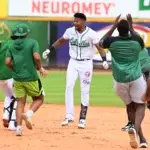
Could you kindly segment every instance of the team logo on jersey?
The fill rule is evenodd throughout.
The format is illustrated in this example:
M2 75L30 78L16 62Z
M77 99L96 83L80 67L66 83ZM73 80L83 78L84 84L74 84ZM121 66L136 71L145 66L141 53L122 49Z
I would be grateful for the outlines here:
M90 76L90 72L85 72L85 76L88 77Z
M83 40L79 42L78 39L77 39L73 37L73 38L70 39L70 43L72 46L83 47L89 47L90 45L90 43L88 42L89 41Z
M2 22L0 22L0 43L6 41L8 38L9 40L9 38L11 35L11 31L6 23Z

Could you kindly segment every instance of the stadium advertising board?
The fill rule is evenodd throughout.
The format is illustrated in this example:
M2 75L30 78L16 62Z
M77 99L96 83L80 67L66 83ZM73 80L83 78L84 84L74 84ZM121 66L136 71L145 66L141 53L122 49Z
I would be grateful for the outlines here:
M94 22L98 19L103 18L113 18L117 16L119 14L123 14L124 16L128 13L132 13L132 16L135 18L139 17L143 18L147 18L150 17L144 14L149 12L150 12L150 11L147 7L149 3L144 2L146 1L150 1L150 0L99 0L9 0L8 12L8 16L11 17L39 17L39 19L45 18L48 20L60 20L58 21L65 20L71 20L74 13L77 12L82 12L86 14L89 19L93 19ZM146 9L146 11L144 10L142 9Z
M134 29L139 33L144 40L146 46L149 50L149 54L150 52L150 23L135 23L134 25ZM67 65L70 57L69 56L69 49L68 44L66 44L57 49L57 65ZM86 24L97 32L100 38L111 28L112 22L104 23L105 22L100 22L96 23L94 22L90 22ZM63 34L68 27L72 26L72 22L59 22L57 27L58 29L57 34L58 32L57 38L58 38L63 35ZM96 65L100 64L102 60L97 50L95 48L95 53L93 59L95 65ZM106 50L107 54L107 59L111 64L111 55L107 48ZM118 33L116 29L113 35L115 36L119 34Z

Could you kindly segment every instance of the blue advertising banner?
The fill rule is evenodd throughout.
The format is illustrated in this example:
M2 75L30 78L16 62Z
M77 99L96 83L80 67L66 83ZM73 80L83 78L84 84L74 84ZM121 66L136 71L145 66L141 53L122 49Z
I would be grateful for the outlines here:
M141 23L136 22L134 25L134 29L139 33L144 40L146 46L149 50L149 55L150 53L150 23ZM69 47L68 43L67 43L59 48L58 47L57 54L57 65L67 65L70 58L69 53ZM100 38L111 28L112 22L99 22L97 23L93 22L89 22L91 23L87 23L87 27L88 26L97 32L100 37ZM71 27L73 25L72 22L59 22L57 26L57 38L61 37L67 28ZM93 58L93 61L97 63L101 62L102 59L101 58L97 50L95 48L95 54ZM111 56L110 52L106 49L107 55L107 61L108 59L111 63ZM118 33L116 29L113 34L114 36L118 35Z

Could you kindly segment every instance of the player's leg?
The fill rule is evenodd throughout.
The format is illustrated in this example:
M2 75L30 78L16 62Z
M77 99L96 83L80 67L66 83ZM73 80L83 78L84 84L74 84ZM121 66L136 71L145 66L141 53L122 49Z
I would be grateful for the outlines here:
M89 98L90 86L92 78L93 70L93 65L91 60L87 61L84 61L82 65L81 63L81 67L79 69L80 86L81 88L81 107L79 119L78 128L82 128L84 129L86 125L86 120L87 112L89 104Z
M66 115L64 120L62 121L61 125L64 126L69 124L67 123L70 123L74 121L74 94L73 90L74 90L75 83L78 77L78 69L77 71L78 66L76 65L78 65L76 60L74 60L70 59L67 70L66 79L66 83L65 98L65 99Z
M7 81L7 85L9 92L10 90L11 95L13 95L11 98L12 101L10 105L10 113L9 124L8 129L11 130L16 130L16 111L17 103L14 92L13 85L13 79L8 79Z
M14 120L12 123L11 121L11 117L13 110L15 99L13 89L13 79L8 79L10 80L6 80L3 82L2 89L5 94L4 107L3 119L3 123L5 127L8 127L9 123L11 126L9 126L10 131L11 130L15 130L16 126L15 128L15 124ZM14 118L15 120L15 117Z
M128 123L123 127L120 129L123 131L128 131L128 130L132 125L131 118L130 120L129 115L127 115L128 119ZM129 114L129 109L130 108L126 107L126 113Z
M135 104L135 124L134 122L135 129L137 134L138 132L140 139L140 144L144 142L142 141L145 141L147 143L144 136L143 137L142 129L141 125L145 115L145 105L142 99L142 96L144 92L145 94L146 86L146 82L143 77L142 75L140 78L132 82L131 87L130 93L132 100Z
M134 122L135 118L134 119L135 109L132 108L134 108L134 104L131 99L130 94L130 83L119 83L115 81L116 82L115 85L115 89L118 96L122 99L126 106L126 109L128 109L128 114L127 114L129 119L133 122ZM134 128L130 128L129 130L130 144L132 148L137 148L138 146L138 140L137 136L136 131Z
M22 118L25 122L26 123L26 127L31 130L32 128L32 117L35 112L40 108L43 103L44 99L44 93L41 81L39 78L37 81L26 82L24 85L24 86L26 90L28 95L32 97L33 101L30 106L29 110L25 113L22 114Z
M128 122L125 126L120 129L123 131L128 131L128 130L132 125L132 121L131 123L128 113L129 115L129 109L126 105L126 110L128 121ZM116 87L118 83L113 79L113 86L115 94L118 96Z
M24 111L24 109L26 102L26 91L24 87L23 82L14 81L14 89L16 97L17 102L16 115L17 127L16 132L16 136L21 136L22 134L22 129L23 131L22 126L22 115Z

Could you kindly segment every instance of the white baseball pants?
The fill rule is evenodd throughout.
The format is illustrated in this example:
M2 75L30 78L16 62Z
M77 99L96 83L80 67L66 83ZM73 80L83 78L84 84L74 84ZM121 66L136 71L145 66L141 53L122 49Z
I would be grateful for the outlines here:
M81 93L81 101L82 105L87 106L89 105L89 98L90 84L92 79L93 69L93 62L92 60L88 60L82 61L75 60L71 58L68 65L66 79L66 88L65 95L66 113L66 118L68 118L74 120L74 94L73 90L74 90L75 83L78 77L79 77L80 81Z

